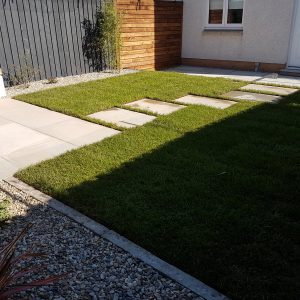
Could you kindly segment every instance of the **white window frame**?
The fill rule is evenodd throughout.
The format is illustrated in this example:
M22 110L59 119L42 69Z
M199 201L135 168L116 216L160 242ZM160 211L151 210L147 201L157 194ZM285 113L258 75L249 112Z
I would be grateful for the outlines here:
M244 0L243 5L243 19L241 24L228 24L228 14L229 0L223 0L223 15L222 24L211 24L209 23L210 5L210 0L208 0L207 3L208 3L207 8L207 22L205 28L205 29L212 30L243 30L244 15L245 7L245 1L247 0Z

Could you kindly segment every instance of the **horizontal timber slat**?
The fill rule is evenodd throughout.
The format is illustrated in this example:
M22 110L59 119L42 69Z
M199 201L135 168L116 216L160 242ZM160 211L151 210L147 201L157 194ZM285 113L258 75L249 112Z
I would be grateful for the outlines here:
M161 53L163 54L147 53L143 54L143 56L137 55L133 55L133 57L132 58L128 57L124 57L123 61L124 63L129 62L133 62L142 61L146 59L152 59L167 58L169 59L171 55L173 59L174 58L177 58L181 55L179 54L181 53L175 52L171 53Z
M137 45L123 46L121 51L126 51L137 50L141 50L146 49L144 50L155 48L164 47L161 45L150 44L146 45ZM175 42L171 44L169 42L168 46L173 47L171 46L176 46L179 50L181 47L181 43L179 42Z
M173 34L171 31L171 33L167 33L158 35L154 33L147 34L143 35L143 34L136 35L132 35L126 36L127 35L122 35L122 41L139 41L152 39L159 40L181 40L181 36L177 34Z

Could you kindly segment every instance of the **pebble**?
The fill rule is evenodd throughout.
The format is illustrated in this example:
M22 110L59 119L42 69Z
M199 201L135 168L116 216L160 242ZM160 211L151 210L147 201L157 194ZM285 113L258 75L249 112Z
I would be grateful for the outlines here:
M30 83L29 87L17 86L6 88L7 97L13 97L19 94L26 94L40 91L52 88L66 86L94 80L98 80L121 75L138 72L134 70L121 70L120 73L116 72L95 72L78 75L63 77L57 78L57 83L48 84L48 80L43 80L32 82Z
M6 224L2 225L0 232L0 249L6 244L29 223L35 223L28 234L19 242L16 253L20 254L32 247L34 251L46 253L46 258L37 258L20 263L20 267L26 267L30 265L38 266L42 264L48 266L44 270L33 273L21 279L26 282L68 272L68 277L52 285L40 287L24 292L18 293L10 299L15 300L30 300L49 299L58 300L89 299L93 300L102 299L122 300L149 299L163 299L200 300L201 298L167 277L160 274L156 270L135 258L128 253L102 238L65 216L8 184L0 180L0 199L10 198L8 212L11 218Z

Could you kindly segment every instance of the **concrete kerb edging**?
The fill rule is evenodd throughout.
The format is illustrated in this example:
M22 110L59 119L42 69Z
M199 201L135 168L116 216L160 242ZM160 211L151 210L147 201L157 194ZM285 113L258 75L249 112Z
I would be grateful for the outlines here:
M180 284L206 300L228 300L229 298L206 285L197 279L164 261L129 240L95 221L53 198L37 190L16 178L12 177L13 178L6 179L5 182L26 193L30 196L67 216L73 220L119 247L130 253L130 254L139 259Z

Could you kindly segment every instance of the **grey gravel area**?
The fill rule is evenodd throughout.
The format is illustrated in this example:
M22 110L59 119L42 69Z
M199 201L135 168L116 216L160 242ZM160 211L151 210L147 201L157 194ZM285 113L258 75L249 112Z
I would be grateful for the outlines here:
M58 82L49 85L48 80L43 80L31 82L29 87L25 88L22 86L18 86L10 87L6 89L7 97L13 97L20 94L26 94L40 91L56 87L60 87L85 82L112 77L138 72L134 70L121 70L121 73L111 72L96 72L78 75L65 77L61 77L57 78Z
M70 299L110 299L114 300L127 299L202 299L177 283L159 273L151 267L135 258L128 253L76 223L60 213L2 181L0 181L0 199L4 199L8 194L10 202L9 208L10 220L0 229L0 248L7 242L30 222L33 226L25 238L19 243L17 251L22 253L32 247L35 252L42 252L47 254L47 258L42 260L36 259L22 265L36 265L42 262L48 267L43 271L29 279L39 279L47 276L70 272L69 277L53 285L36 288L30 291L20 293L11 299L53 299L57 300Z

